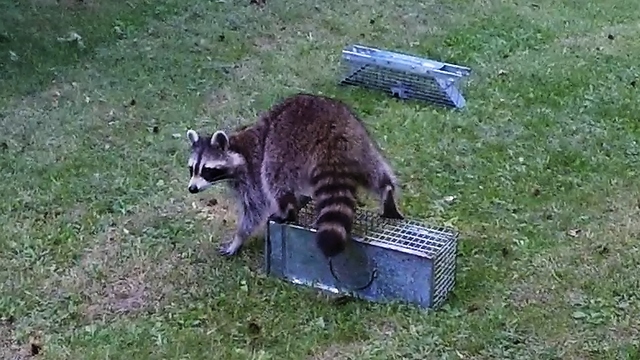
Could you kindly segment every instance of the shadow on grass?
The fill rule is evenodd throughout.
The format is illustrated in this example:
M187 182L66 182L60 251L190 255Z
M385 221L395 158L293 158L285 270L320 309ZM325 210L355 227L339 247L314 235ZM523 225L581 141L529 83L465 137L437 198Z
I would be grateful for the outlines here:
M36 0L21 2L6 0L0 0L0 76L4 85L0 90L6 96L24 95L37 90L54 79L67 67L74 66L92 57L94 50L130 36L147 23L154 20L160 20L176 12L179 3L173 0L163 0L151 2L147 0L118 1L74 0Z

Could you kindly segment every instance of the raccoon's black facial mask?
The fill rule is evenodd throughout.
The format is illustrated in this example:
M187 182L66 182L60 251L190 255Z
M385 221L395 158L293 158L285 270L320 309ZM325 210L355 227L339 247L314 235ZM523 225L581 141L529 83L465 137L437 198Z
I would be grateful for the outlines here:
M232 178L232 174L230 173L228 169L220 168L211 168L203 167L200 175L202 178L211 183Z

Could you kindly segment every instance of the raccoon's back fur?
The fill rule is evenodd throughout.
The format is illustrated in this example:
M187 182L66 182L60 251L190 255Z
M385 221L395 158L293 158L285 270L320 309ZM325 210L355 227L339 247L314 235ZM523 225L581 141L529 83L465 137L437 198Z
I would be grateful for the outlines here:
M228 255L234 254L242 245L249 235L269 218L278 221L295 221L301 203L313 199L315 206L317 231L316 236L317 245L326 257L332 257L343 251L350 236L356 207L356 192L362 187L375 193L381 201L382 216L390 218L403 218L395 203L396 179L391 168L370 136L364 125L348 106L342 102L328 97L306 94L296 94L275 105L254 124L243 128L228 136L220 130L211 137L200 137L190 129L190 136L193 146L191 166L195 169L189 188L198 183L208 185L222 179L229 180L238 197L241 213L240 223L235 239L222 251ZM207 168L203 164L215 169L218 178L205 179L200 170Z

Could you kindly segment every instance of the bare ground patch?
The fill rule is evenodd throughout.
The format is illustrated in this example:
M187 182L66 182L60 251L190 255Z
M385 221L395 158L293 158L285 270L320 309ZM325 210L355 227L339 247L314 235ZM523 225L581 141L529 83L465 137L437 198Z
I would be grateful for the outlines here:
M20 344L16 337L13 321L13 319L0 319L0 359L7 360L22 360L31 358L39 354L42 350L42 341L40 332L35 332L29 337L27 342L23 344Z
M157 312L169 301L178 289L186 289L198 283L198 262L212 263L219 261L215 252L218 242L213 236L209 239L164 239L152 232L161 230L164 222L177 218L186 221L203 221L221 229L234 220L234 213L230 209L230 205L227 199L208 196L190 203L178 200L173 201L156 208L142 210L110 227L103 233L97 236L91 246L85 250L84 254L79 262L53 278L47 283L45 291L58 298L65 298L71 296L80 296L82 303L80 307L81 316L89 320L120 315L133 315L140 312ZM227 231L215 231L216 236L225 241ZM181 242L181 248L177 250L175 242Z
M67 270L55 278L49 290L60 297L71 296L78 293L84 302L80 307L82 314L89 319L117 314L133 313L151 308L158 308L171 289L170 285L163 282L172 266L181 266L180 258L171 253L165 254L156 258L151 258L146 253L136 258L126 248L130 243L126 230L114 228L110 228L106 233L99 237L91 248L87 249L79 264ZM151 265L157 262L156 266Z
M258 84L261 80L263 76L263 72L261 64L256 58L247 58L228 67L228 72L231 79L211 88L203 95L200 107L205 119L199 120L206 127L214 126L218 128L232 130L246 123L245 118L248 117L252 122L257 116L257 112L253 109L256 96L262 93L262 90ZM244 89L248 88L252 89L252 93L247 93ZM210 128L206 131L213 131Z
M564 60L572 59L571 54L585 54L597 56L601 54L612 56L626 57L629 50L637 47L636 39L640 33L640 23L627 23L606 27L594 32L581 33L577 35L562 36L538 50L534 50L540 60L532 63L526 71L539 72L546 72L554 69L562 64ZM525 70L522 66L523 61L531 57L531 50L513 52L509 57L485 66L481 69L495 79L507 79L511 77L510 72L520 72ZM586 60L578 59L576 64L581 67Z
M591 51L596 52L601 52L612 55L620 54L625 51L628 46L634 44L640 32L640 23L635 22L631 23L618 24L606 27L598 32L585 35L568 37L560 40L560 45L566 48Z
M23 359L25 354L21 354L23 349L16 343L14 336L13 326L6 321L0 321L0 358L5 359Z
M37 6L45 6L50 7L57 6L62 7L66 9L80 10L81 9L95 9L98 5L96 0L31 0L31 3Z
M328 347L322 351L308 358L308 360L342 360L353 359L358 355L360 350L365 346L365 343L356 342L354 343L332 345Z
M254 80L257 77L261 76L259 61L256 59L249 59L242 61L233 68L233 74L237 81L242 81L242 82Z
M398 324L388 321L384 321L375 324L371 324L370 328L373 330L373 336L371 340L367 341L358 341L349 343L333 344L321 349L306 359L309 360L339 360L356 359L361 358L371 348L379 348L383 346L382 344L387 344L390 342L387 340L393 338L394 334L397 330Z
M204 102L204 106L207 113L207 115L214 115L218 114L227 106L237 100L235 100L233 93L229 88L225 87L221 87L213 90L207 95Z
M258 37L254 40L254 45L258 50L262 52L266 52L271 51L277 49L279 44L282 40L274 35L270 34L271 35L266 35Z
M622 193L593 211L595 219L591 224L582 228L568 229L566 236L558 239L562 244L553 249L538 255L531 261L527 260L527 275L516 282L510 293L510 304L519 310L531 307L543 312L553 308L554 318L549 320L558 322L572 331L547 337L546 343L559 349L566 349L567 358L589 357L596 351L637 343L640 330L640 294L636 290L640 284L634 273L640 265L640 244L637 239L640 235L640 212L638 205L638 194Z
M510 295L510 300L514 306L521 309L528 306L545 306L556 300L555 295L551 293L547 287L542 286L539 284L534 284L529 281L525 281L518 285L517 285Z

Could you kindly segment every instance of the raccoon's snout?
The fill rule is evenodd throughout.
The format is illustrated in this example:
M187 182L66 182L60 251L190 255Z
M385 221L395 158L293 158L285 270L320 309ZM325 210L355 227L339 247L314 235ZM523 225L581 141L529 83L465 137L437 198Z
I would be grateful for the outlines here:
M198 193L203 191L210 186L210 183L209 183L201 177L197 176L193 176L190 180L188 184L188 191L193 194Z

